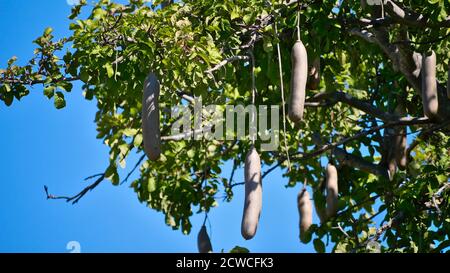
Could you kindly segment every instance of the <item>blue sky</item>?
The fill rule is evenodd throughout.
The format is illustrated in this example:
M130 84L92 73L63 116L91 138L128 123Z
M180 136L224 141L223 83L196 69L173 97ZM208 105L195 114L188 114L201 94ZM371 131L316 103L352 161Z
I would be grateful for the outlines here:
M51 193L71 195L76 193L87 185L83 180L87 176L104 171L108 161L108 149L96 137L96 127L93 121L96 108L95 103L83 99L80 84L75 84L72 93L66 94L67 108L56 110L52 102L42 95L42 86L33 87L30 95L8 108L4 104L0 104L0 141L3 150L0 159L0 242L0 252L68 252L66 246L71 241L79 241L82 252L197 252L196 237L204 215L193 216L193 232L187 236L166 226L162 214L154 211L139 203L133 190L126 185L114 187L107 180L83 198L78 204L73 206L62 201L46 200L42 185L48 185ZM208 228L215 251L228 251L237 245L249 248L253 252L313 252L312 244L304 245L298 241L298 215L295 198L301 186L285 189L287 181L277 170L264 179L263 209L257 234L253 240L245 241L240 234L244 187L237 188L232 203L220 203L209 215L212 231ZM31 0L0 0L0 13L0 67L5 67L8 59L15 54L19 59L19 64L24 64L32 55L34 46L31 42L49 26L53 27L56 37L68 36L70 6L66 0L39 1ZM138 157L133 155L128 161L128 167L123 173L127 172L134 164ZM243 181L243 170L238 170L236 180ZM230 165L224 168L225 175L230 172Z

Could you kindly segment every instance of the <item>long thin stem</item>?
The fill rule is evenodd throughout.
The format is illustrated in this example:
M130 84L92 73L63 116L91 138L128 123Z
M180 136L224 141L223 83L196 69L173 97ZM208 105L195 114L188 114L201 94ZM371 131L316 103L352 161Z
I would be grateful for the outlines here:
M300 41L301 39L300 23L301 17L301 11L300 0L298 3L297 20L297 40ZM275 24L276 26L276 23Z
M286 154L288 166L288 170L290 171L291 169L291 165L289 156L289 152L287 142L287 136L286 127L287 129L286 122L286 116L285 101L284 90L283 77L282 62L281 55L280 44L278 41L277 46L278 61L279 69L280 85L282 102L283 122L283 127L284 135L283 133L284 141L284 146ZM275 29L275 34L278 38L278 33L277 24L276 22L274 23Z
M256 95L256 88L255 69L255 60L254 55L252 51L249 52L251 59L251 65L252 83L252 104L255 105ZM251 119L250 124L255 124L255 114L257 113L251 112ZM253 146L254 145L256 136L250 136L252 141Z

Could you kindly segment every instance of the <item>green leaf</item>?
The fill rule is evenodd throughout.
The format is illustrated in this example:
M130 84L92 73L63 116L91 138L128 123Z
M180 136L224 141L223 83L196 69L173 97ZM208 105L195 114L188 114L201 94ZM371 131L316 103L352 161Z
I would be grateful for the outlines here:
M89 81L90 77L89 73L85 69L81 69L80 73L80 77L81 81L85 82L86 84Z
M231 21L232 20L233 20L240 17L240 14L238 9L233 9L230 14Z
M92 13L94 19L100 19L106 15L107 13L106 11L101 8L95 8Z
M46 36L50 35L53 31L54 30L50 27L49 27L47 28L46 28L44 32L44 36Z
M94 91L92 89L88 89L84 91L83 94L86 100L92 100L94 96Z
M315 249L318 253L325 253L325 244L319 239L317 238L313 240L313 244Z
M44 89L44 95L50 99L51 98L54 96L55 86L51 85L50 86L46 86Z
M448 181L448 179L447 175L443 174L438 174L440 175L436 175L436 179L437 179L439 183L443 183Z
M250 24L253 18L254 17L250 14L247 14L243 16L243 20L245 24Z
M250 252L247 248L238 246L235 246L234 248L230 250L230 253L250 253Z
M195 150L191 149L192 150L188 150L187 154L189 158L193 158L195 155Z
M127 128L123 130L123 134L128 137L132 137L132 136L136 135L136 134L138 130L133 128Z
M273 45L271 41L267 40L265 40L263 44L263 47L264 51L268 53L273 51Z
M154 192L156 189L156 181L154 177L149 177L148 182L147 189L149 193Z
M141 146L143 139L143 138L142 134L137 134L134 139L133 145L137 148Z
M117 172L117 168L113 163L111 164L110 164L105 172L105 178L109 180L114 184L112 185L118 185L119 183L119 177Z
M64 82L66 81L62 82L61 82L57 84L58 88L65 91L70 92L71 92L72 88L73 88L73 84L69 82Z
M15 56L14 56L10 58L7 63L8 65L9 66L10 66L17 61L17 57Z
M104 65L104 67L107 71L108 78L110 78L114 76L114 70L111 64L109 63L108 63Z
M65 107L66 106L66 102L63 93L58 91L59 92L56 92L54 99L54 105L56 108L57 109L61 109Z
M6 105L6 106L10 106L12 103L14 99L14 95L10 92L8 93L3 94L3 100Z

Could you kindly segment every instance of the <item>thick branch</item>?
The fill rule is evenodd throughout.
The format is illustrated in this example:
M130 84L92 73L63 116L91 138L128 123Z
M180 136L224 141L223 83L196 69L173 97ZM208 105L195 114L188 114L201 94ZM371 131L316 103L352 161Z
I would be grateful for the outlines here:
M436 23L430 22L429 18L427 18L421 14L409 10L397 4L391 0L387 0L385 7L387 12L393 19L399 23L414 27L428 27L432 28L441 27L450 27L450 20L449 16L446 20Z
M335 156L340 156L341 160L349 165L367 172L382 176L387 175L387 170L381 166L368 162L361 158L357 158L356 156L348 154L342 149L338 149L337 147L344 144L355 140L376 132L382 129L390 127L423 124L432 123L428 118L420 118L404 117L393 121L388 122L382 125L372 127L369 129L356 134L352 136L333 143L324 144L322 143L317 143L315 144L321 147L308 153L298 152L290 154L291 159L304 160L312 158L334 149ZM286 156L280 156L278 162L270 168L262 175L262 179L283 164L283 162L287 160Z
M388 58L392 61L394 70L400 71L408 82L414 89L419 96L421 96L421 77L420 79L421 72L422 56L418 53L412 51L408 45L404 44L394 44L389 42L387 33L384 28L379 28L373 33L369 32L366 30L361 30L353 29L349 31L350 34L362 38L368 42L378 45L381 50L386 54ZM438 91L439 113L438 112L439 120L446 120L450 114L450 104L445 95L446 89L437 81Z
M354 168L359 169L365 172L370 173L387 178L389 177L388 172L386 168L376 164L369 162L365 160L361 157L347 153L344 149L339 148L335 148L334 153L336 157L342 164L350 166Z
M383 111L376 107L362 100L355 98L349 94L339 91L335 92L326 92L320 93L312 97L307 100L308 103L312 103L317 102L323 100L330 100L334 102L341 102L347 104L364 112L384 121L396 120L397 116Z

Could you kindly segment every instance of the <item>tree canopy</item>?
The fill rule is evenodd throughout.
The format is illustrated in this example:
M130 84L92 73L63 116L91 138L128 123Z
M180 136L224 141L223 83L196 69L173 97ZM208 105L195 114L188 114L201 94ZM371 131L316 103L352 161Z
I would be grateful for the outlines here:
M90 4L82 0L72 10L71 36L56 41L49 27L35 41L34 57L24 66L17 65L15 56L8 61L6 68L0 70L0 99L9 107L28 96L31 86L42 85L44 94L58 109L66 107L65 97L72 91L72 82L81 81L85 100L97 102L98 110L95 117L99 139L110 148L109 165L93 184L75 196L64 198L74 203L105 179L118 186L130 177L119 177L117 169L125 166L129 153L142 155L132 171L139 170L140 176L131 183L140 201L165 214L166 224L187 234L191 231L190 217L195 213L208 212L216 206L216 198L225 195L223 200L232 201L234 192L242 182L233 180L233 175L220 170L227 161L233 162L233 171L243 164L252 142L244 140L173 140L167 137L175 120L170 114L170 106L194 103L194 98L201 97L203 104L234 105L252 103L252 76L255 76L256 105L283 105L281 86L287 99L290 90L291 50L297 38L297 24L308 55L308 64L318 64L320 84L306 90L305 115L303 121L295 124L286 120L286 130L280 129L280 148L275 151L259 152L264 167L262 177L276 169L281 169L289 187L305 183L311 191L317 210L323 209L325 202L324 189L325 161L337 165L339 181L338 213L321 223L314 223L305 241L313 241L316 250L323 253L326 244L332 243L336 252L364 252L372 242L381 242L383 252L439 252L450 247L449 181L450 165L450 95L447 90L450 63L449 0L359 1L301 1L235 0L213 1L189 0L179 2L131 0L126 5L103 0ZM148 160L144 154L141 118L143 83L149 71L155 73L161 84L160 104L161 112L162 156L156 161ZM436 66L438 113L433 117L425 117L423 106L422 60L432 51L436 52ZM408 135L407 163L404 169L392 165L392 151L398 143L394 140L399 134ZM386 215L382 224L372 221L378 215Z

